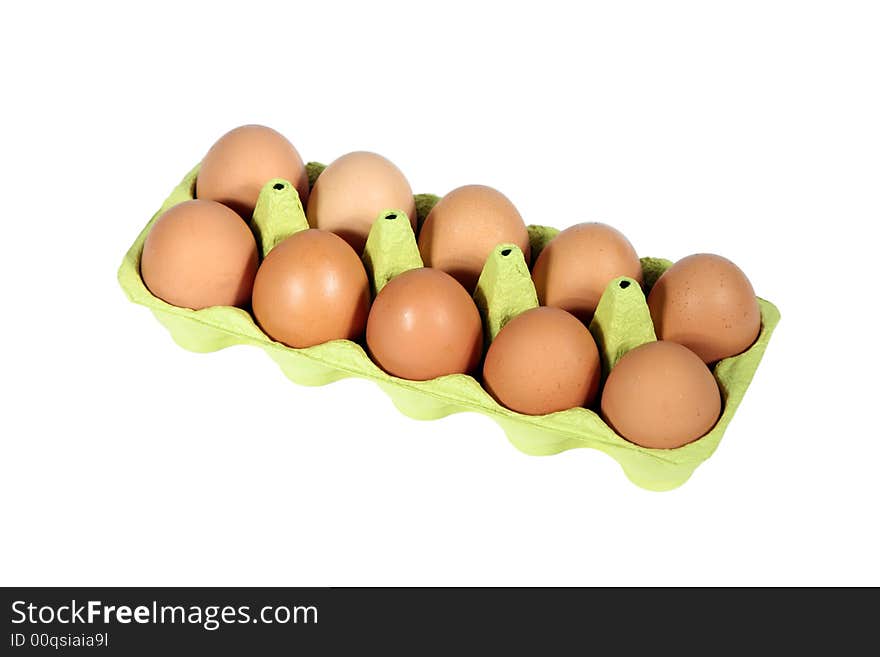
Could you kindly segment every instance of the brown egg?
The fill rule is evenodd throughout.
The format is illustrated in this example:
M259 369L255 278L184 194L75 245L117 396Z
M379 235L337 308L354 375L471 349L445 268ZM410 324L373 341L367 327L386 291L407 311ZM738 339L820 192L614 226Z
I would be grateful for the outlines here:
M539 300L542 305L562 308L573 314L586 324L590 322L601 297L609 282L620 276L627 276L642 283L642 270L638 255L631 244L624 235L612 227L601 223L581 223L564 230L551 240L541 252L535 263L532 274Z
M496 336L488 350L483 368L483 379L486 389L499 403L512 410L529 415L541 415L580 406L589 406L595 399L600 384L601 366L597 346L592 336L585 326L568 312L556 308L540 307L525 311L507 323Z
M363 333L369 309L370 294L367 275L360 259L344 240L330 232L312 229L293 234L270 251L258 270L253 291L253 310L259 325L272 338L294 348L305 348L338 339L357 340Z
M617 362L606 381L601 400L601 411L606 421L617 433L631 442L648 448L670 449L692 442L709 432L718 420L721 410L721 399L718 386L711 372L698 356L683 346L672 342L659 341L645 344L630 351Z
M681 259L669 268L656 282L648 296L648 304L658 338L679 343L694 351L707 364L742 353L754 343L761 329L761 313L754 290L746 275L732 262L720 256L709 254L697 254Z
M226 206L210 201L192 200L175 205L157 218L145 240L141 260L141 276L151 293L172 305L196 310L213 306L245 306L249 301L258 265L258 252L254 236L241 218Z
M516 244L524 254L525 260L529 263L530 249L528 233L522 217L510 200L502 193L490 187L479 185L467 185L451 191L435 205L425 220L418 237L418 246L425 266L439 269L453 275L470 293L474 290L486 260L496 244L510 242Z
M404 272L387 283L375 298L367 323L366 340L372 358L381 368L392 375L411 380L426 380L449 374L471 372L477 365L482 353L482 321L475 304L469 294L455 279L441 271L427 268L420 268Z
M312 227L334 232L347 241L358 254L362 253L372 224L381 212L388 209L403 210L407 215L415 232L417 222L416 211L412 189L403 174L392 162L378 154L367 152L352 152L334 160L319 176L312 190L307 209L307 217Z
M224 135L215 143L204 157L197 177L196 198L218 201L233 209L246 219L251 219L261 188L272 178L282 178L291 182L296 188L304 206L308 199L309 191L306 169L298 152L284 136L269 127L255 125L246 125L234 129Z

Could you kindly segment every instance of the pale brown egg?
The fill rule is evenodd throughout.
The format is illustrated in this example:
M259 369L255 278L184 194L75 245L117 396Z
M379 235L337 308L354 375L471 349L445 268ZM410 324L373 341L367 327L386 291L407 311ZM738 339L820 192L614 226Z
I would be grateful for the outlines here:
M406 213L415 232L417 220L415 204L412 190L405 176L392 162L380 155L369 152L352 152L337 159L325 168L318 177L312 190L307 209L307 218L312 227L334 232L347 241L358 254L362 253L372 224L383 210L401 210Z
M392 375L411 380L426 380L449 374L468 373L476 367L482 354L483 335L481 317L473 300L464 288L448 274L434 269L420 268L404 272L387 283L375 298L367 324L366 339L371 357L381 368Z
M526 226L518 210L506 196L493 188L481 185L467 185L451 191L435 205L426 218L419 233L418 244L422 259L426 266L442 270L453 276L470 292L474 290L486 260L494 247L501 243L515 243L521 250L528 265L530 258L530 244Z
M487 390L501 405L518 412L531 415L542 415L575 407L589 406L595 399L600 384L601 364L596 343L587 328L568 312L555 308L541 307L525 311L507 323L497 335L488 349L483 368L483 383Z
M258 125L246 125L234 129L222 136L211 148L202 160L196 183L196 198L217 201L233 209L247 220L251 219L260 191L265 183L274 178L284 178L295 186L304 207L309 195L308 178L303 161L295 147L281 134L270 128Z
M258 263L258 252L254 236L241 218L228 207L212 201L192 200L175 205L156 219L145 240L140 264L142 279L152 294L173 305L196 310L213 306L246 306L250 298Z
M670 267L657 281L649 293L648 302L657 337L684 345L696 353L707 364L742 353L754 343L761 329L760 308L752 285L740 268L726 258L711 254L697 254L683 258Z
M698 356L684 346L671 342L659 341L645 344L631 350L620 359L610 373L604 387L601 402L601 412L606 421L617 433L631 442L649 448L670 449L695 441L709 432L718 420L721 410L721 398L718 386L711 372Z
M312 229L294 233L271 250L258 270L253 291L253 309L256 319L263 331L275 340L295 348L305 348L338 339L357 340L363 333L369 309L370 294L367 274L359 257L344 240L330 232Z
M532 272L532 276L541 305L559 307L573 314L585 324L589 324L604 291L610 281L621 276L627 276L642 283L642 270L639 258L634 248L624 235L614 228L603 223L581 223L564 230L551 240L538 256Z

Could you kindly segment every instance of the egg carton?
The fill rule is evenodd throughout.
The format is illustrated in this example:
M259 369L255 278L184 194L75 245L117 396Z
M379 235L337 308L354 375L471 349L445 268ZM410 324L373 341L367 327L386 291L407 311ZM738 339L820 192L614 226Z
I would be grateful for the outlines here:
M645 489L661 491L679 487L716 449L758 367L780 315L774 304L759 298L763 327L755 343L745 353L720 361L713 370L722 395L723 413L714 428L699 440L674 449L654 449L638 446L617 435L593 409L578 407L541 416L523 415L499 405L472 375L456 374L425 381L404 380L387 374L371 361L361 344L347 340L337 340L303 349L291 348L273 340L260 329L248 311L233 307L212 307L196 311L172 306L151 294L140 276L140 260L145 239L155 219L170 207L194 197L198 165L183 178L131 246L118 271L119 283L131 301L148 307L180 346L191 351L206 353L241 344L261 347L293 382L308 386L324 385L346 377L360 377L374 381L406 416L421 420L437 419L458 412L479 412L497 421L513 445L528 455L551 455L575 448L596 448L615 459L632 482ZM633 279L621 277L609 282L589 327L598 345L605 375L628 350L656 339L642 286ZM524 256L515 244L499 244L487 259L474 295L484 323L487 344L512 317L539 304ZM401 211L392 209L382 212L373 225L362 256L374 295L395 275L423 265L408 217ZM262 188L251 223L262 257L287 236L309 227L298 195L291 182L275 178ZM555 228L533 225L528 227L532 261L559 231ZM672 263L661 258L641 258L646 291ZM440 197L428 194L415 195L419 226ZM325 165L308 163L309 182L312 186Z

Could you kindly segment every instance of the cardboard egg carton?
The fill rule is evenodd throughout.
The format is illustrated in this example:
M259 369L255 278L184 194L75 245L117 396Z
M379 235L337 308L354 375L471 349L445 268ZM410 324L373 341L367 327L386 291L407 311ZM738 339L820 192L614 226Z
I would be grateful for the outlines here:
M515 447L530 455L549 455L575 448L594 448L616 459L629 479L640 487L661 492L682 485L699 465L713 454L748 388L781 314L771 302L758 298L763 326L755 343L743 354L720 361L713 370L722 395L723 413L714 428L699 440L675 449L652 449L638 446L617 435L592 408L574 408L542 416L523 415L500 406L472 375L454 374L426 381L410 381L389 375L372 362L361 344L347 340L337 340L303 349L288 348L264 334L248 311L233 307L213 307L195 311L170 305L150 293L140 276L140 261L143 245L153 221L167 209L194 196L198 165L183 178L131 246L118 271L119 282L129 299L150 309L179 345L194 352L210 352L240 344L261 347L292 381L304 385L324 385L346 377L361 377L376 382L404 415L427 421L463 411L479 412L497 421ZM656 339L642 286L632 279L620 277L608 284L589 328L599 348L604 374L631 348ZM483 318L485 339L490 342L509 319L539 304L528 267L518 246L500 243L488 257L473 297ZM388 209L374 222L362 257L375 295L391 278L422 263L409 219L401 210ZM309 227L298 194L290 182L275 178L262 188L251 224L262 257L285 237ZM546 244L559 232L556 228L528 226L533 263ZM672 263L660 258L641 258L646 291ZM419 226L439 198L424 193L415 197ZM325 166L311 162L307 167L311 185Z

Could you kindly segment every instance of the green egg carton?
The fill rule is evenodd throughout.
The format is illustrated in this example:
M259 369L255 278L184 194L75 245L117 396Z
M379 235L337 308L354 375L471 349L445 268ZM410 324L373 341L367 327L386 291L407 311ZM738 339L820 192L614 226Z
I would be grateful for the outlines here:
M676 449L641 448L617 435L592 408L575 408L542 416L527 416L501 407L472 376L457 374L426 381L410 381L388 375L371 361L361 344L341 339L301 350L275 342L260 329L248 311L232 307L213 307L195 311L170 305L150 293L140 276L140 260L144 242L152 223L164 210L194 197L198 165L176 187L131 246L118 271L119 283L131 301L149 307L179 345L194 352L210 352L241 344L261 347L292 381L304 385L324 385L346 377L358 376L374 381L390 396L398 410L413 419L430 420L465 411L479 412L496 420L515 447L530 455L549 455L575 448L596 448L615 459L633 483L648 490L663 491L678 487L715 451L755 372L780 316L774 304L759 298L763 326L757 341L745 353L719 362L713 369L723 398L723 413L715 427L701 439ZM597 341L605 373L630 349L656 338L641 285L623 276L608 284L589 328ZM473 296L483 318L488 343L509 319L539 303L523 253L513 244L499 244L488 258ZM423 265L409 220L404 212L392 209L382 212L370 231L363 258L375 295L395 275ZM290 234L309 227L296 189L288 181L277 179L268 182L261 191L251 224L262 256ZM559 230L542 226L528 226L533 261ZM657 258L642 258L645 289L649 289L672 262ZM419 226L439 198L425 194L415 196ZM325 166L311 162L308 167L311 185Z

